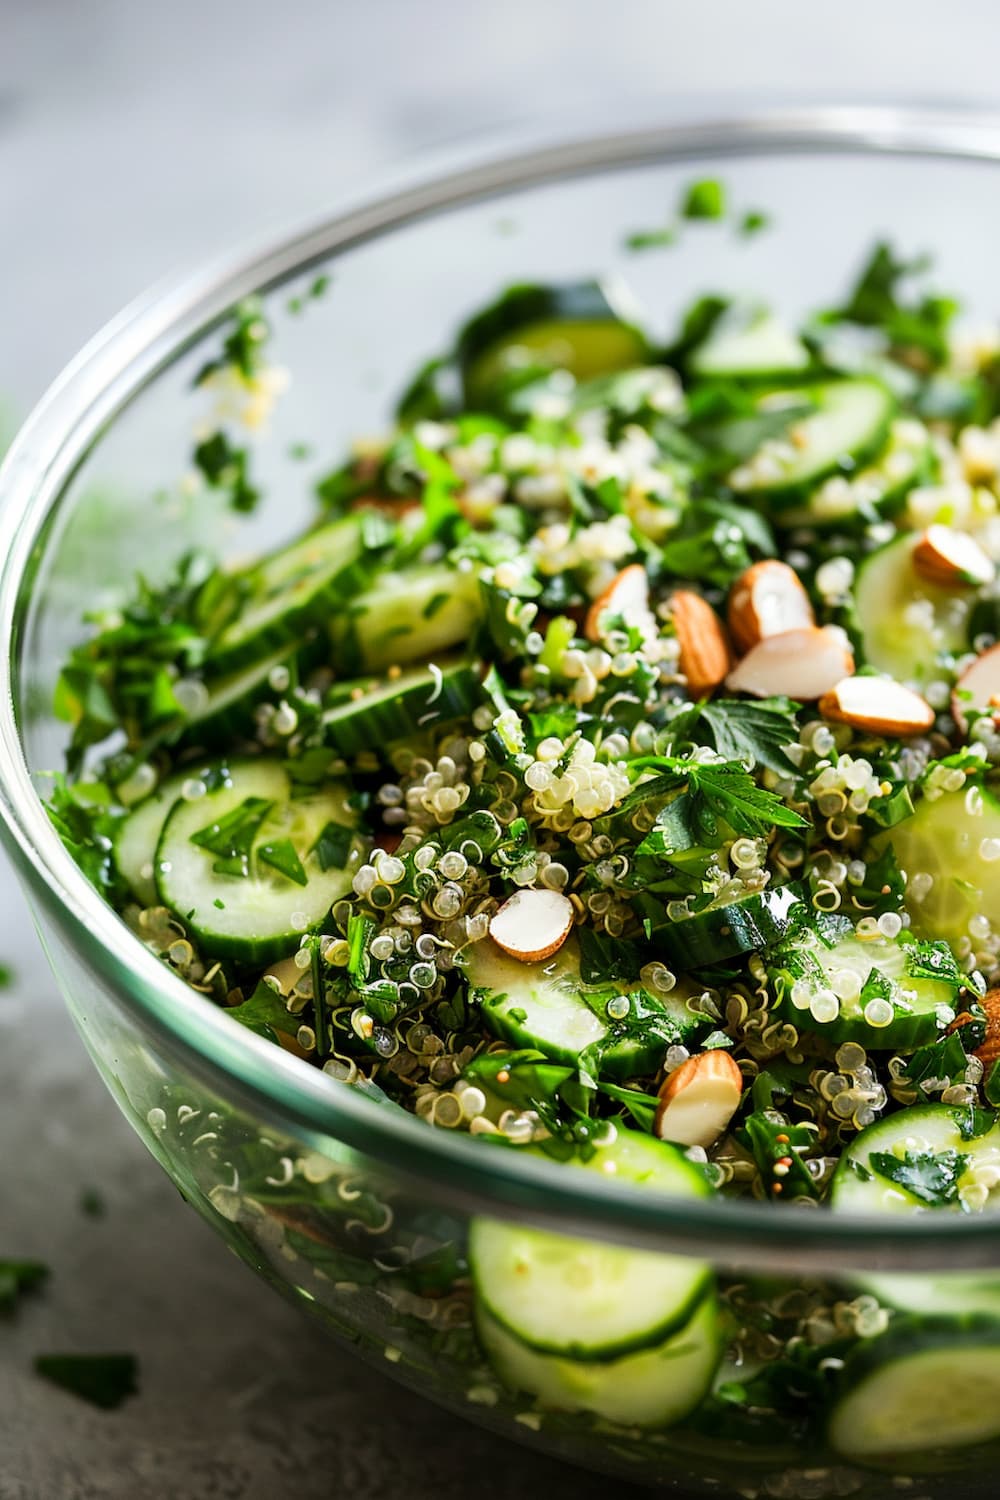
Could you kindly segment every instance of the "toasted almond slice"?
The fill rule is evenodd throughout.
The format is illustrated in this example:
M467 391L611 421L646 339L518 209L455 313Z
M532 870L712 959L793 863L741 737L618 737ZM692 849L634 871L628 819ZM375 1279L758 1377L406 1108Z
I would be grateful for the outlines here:
M996 572L993 561L974 538L966 533L941 524L933 524L923 533L912 554L914 566L919 573L930 581L944 587L980 586L993 582Z
M815 616L807 593L795 571L787 564L775 559L766 559L751 566L734 583L729 595L727 617L732 638L738 651L747 652L762 638L801 628L809 628L815 626Z
M858 729L895 737L906 737L931 729L935 719L935 711L920 695L889 678L873 676L852 676L845 679L820 698L818 707L824 718L849 724Z
M602 639L601 617L608 612L628 617L649 612L649 581L644 567L639 564L631 564L618 573L608 586L589 607L585 620L584 633L588 640L598 644Z
M1000 712L1000 643L982 652L965 670L957 680L952 696L952 715L962 732L967 728L965 713L971 709L982 711L995 708Z
M686 679L691 698L700 698L714 691L725 678L733 660L725 629L714 609L699 595L690 591L674 592L670 606L672 619L680 648L680 669Z
M574 907L568 898L559 892L545 889L519 890L505 902L493 916L489 925L490 936L508 955L526 963L546 959L559 949L570 933L574 920Z
M744 1084L740 1069L725 1049L715 1049L692 1056L666 1078L659 1092L659 1100L653 1122L653 1133L660 1138L680 1145L708 1147L725 1131L740 1103Z
M760 697L785 696L803 701L816 700L854 672L854 661L843 633L835 628L810 627L765 637L748 652L726 679L727 688Z

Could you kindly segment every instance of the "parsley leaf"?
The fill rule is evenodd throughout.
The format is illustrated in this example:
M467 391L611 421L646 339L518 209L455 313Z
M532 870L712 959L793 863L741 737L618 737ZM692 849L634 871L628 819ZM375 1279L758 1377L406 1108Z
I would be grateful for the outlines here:
M675 787L685 785L691 799L690 808L693 824L706 841L719 840L718 822L722 820L736 835L757 836L775 827L797 828L807 826L804 819L785 804L777 794L758 786L744 766L737 762L708 763L665 757L643 757L632 763L638 768L662 769L663 774L648 783L640 784L622 803L619 811L626 811L652 797L669 794Z
M938 1153L931 1151L907 1151L902 1157L886 1152L873 1152L869 1157L869 1166L880 1176L895 1184L929 1206L938 1207L958 1202L959 1180L965 1168L965 1158L953 1147Z
M103 783L80 782L70 785L61 775L57 775L52 795L45 805L48 816L63 844L92 885L110 901L117 904L127 893L112 855L113 841L124 810L114 804L109 788Z
M252 1031L277 1043L279 1032L287 1036L294 1036L298 1029L298 1020L290 1014L281 995L262 980L250 997L241 1004L227 1009L226 1014Z
M308 877L293 843L289 838L259 845L257 856L260 861L276 870L287 879L302 887L308 885Z
M756 513L717 497L704 497L693 500L686 506L676 527L672 529L662 545L660 556L662 567L676 577L707 582L726 589L758 556L768 557L776 555L776 545L768 523Z
M41 1262L26 1260L10 1260L0 1259L0 1315L12 1312L20 1297L26 1294L39 1290L49 1275L49 1268Z
M82 1355L53 1354L37 1356L33 1365L37 1373L62 1389L102 1409L113 1410L120 1406L127 1397L138 1393L138 1363L134 1355L126 1354L99 1354Z
M716 699L700 705L697 718L709 731L710 742L720 755L729 760L745 762L752 768L758 765L785 775L793 768L783 747L798 740L798 724L796 718L796 705L786 698L774 697L755 701Z
M886 336L894 352L912 360L914 354L922 357L922 363L935 366L945 363L949 357L948 329L959 306L953 300L909 288L915 277L927 268L927 259L919 258L909 261L898 258L890 246L884 242L877 244L844 306L825 315L825 322L842 321L880 329Z
M250 857L255 839L274 805L272 801L256 797L248 797L236 807L190 836L190 842L219 856L213 867L213 872L247 879L250 872Z
M587 984L634 979L639 972L643 962L638 944L630 940L617 938L588 926L581 926L578 930L580 946L580 969L582 981Z

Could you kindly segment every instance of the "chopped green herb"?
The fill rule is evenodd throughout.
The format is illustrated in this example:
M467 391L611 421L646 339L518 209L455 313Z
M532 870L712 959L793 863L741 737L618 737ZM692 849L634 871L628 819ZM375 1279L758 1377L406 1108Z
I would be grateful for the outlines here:
M34 1362L35 1371L43 1378L94 1406L106 1410L116 1410L128 1397L138 1393L138 1363L134 1355L127 1354L51 1354L37 1356Z
M689 185L683 197L680 211L683 218L695 220L720 219L726 214L726 196L723 184L718 179L702 179Z
M930 1151L907 1151L901 1156L885 1152L872 1152L868 1163L877 1174L910 1193L933 1208L957 1202L960 1177L965 1169L965 1159L953 1148L937 1153Z
M48 1267L40 1262L28 1260L9 1260L0 1259L0 1315L12 1312L19 1299L26 1294L40 1290L50 1273Z

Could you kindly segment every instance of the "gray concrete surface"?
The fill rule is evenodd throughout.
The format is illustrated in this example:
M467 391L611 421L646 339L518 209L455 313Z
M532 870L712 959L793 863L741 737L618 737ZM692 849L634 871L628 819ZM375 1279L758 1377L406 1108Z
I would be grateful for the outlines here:
M495 128L644 97L691 109L704 94L1000 102L996 61L1000 24L993 0L885 0L817 8L788 0L700 0L693 6L666 0L508 0L502 5L469 0L241 0L0 0L0 406L22 414L67 357L119 305L162 273L268 226L332 203L342 185L433 145ZM591 1500L608 1485L520 1454L440 1413L339 1353L231 1260L146 1157L95 1077L61 1007L11 875L0 869L0 957L16 969L16 984L0 994L0 1251L39 1256L53 1266L51 1289L0 1330L0 1500L312 1500L535 1495ZM31 1354L54 1347L135 1349L142 1362L142 1394L116 1414L99 1414L31 1377ZM98 1221L79 1212L80 1193L91 1184L103 1190L108 1213Z

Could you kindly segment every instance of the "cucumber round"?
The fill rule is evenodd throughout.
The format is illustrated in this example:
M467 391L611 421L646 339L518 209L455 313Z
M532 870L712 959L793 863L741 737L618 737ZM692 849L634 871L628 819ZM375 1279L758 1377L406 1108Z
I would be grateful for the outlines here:
M882 1118L859 1133L846 1148L835 1171L831 1187L831 1204L837 1212L865 1214L911 1214L922 1211L967 1211L958 1196L933 1203L885 1172L885 1160L872 1161L873 1156L904 1161L905 1156L953 1154L957 1182L961 1187L966 1175L982 1168L1000 1168L1000 1126L994 1125L969 1140L961 1132L969 1111L943 1104L914 1105ZM992 1189L987 1207L1000 1204L1000 1191Z
M928 433L922 425L909 419L892 422L886 447L876 460L850 475L836 475L819 484L804 504L777 509L772 518L778 527L787 528L807 527L821 529L848 525L857 519L867 523L875 515L893 515L898 511L910 489L931 479L935 469L935 460Z
M955 947L969 935L969 920L978 914L1000 914L1000 861L991 857L1000 839L1000 801L990 787L983 783L978 789L981 795L980 811L971 810L967 801L968 788L932 799L918 798L914 813L876 840L876 853L891 844L899 866L908 878L905 899L915 935L943 939ZM914 884L916 875L930 875L931 885L925 892L924 881Z
M706 908L702 911L655 928L655 939L665 957L682 969L697 969L748 952L765 951L783 940L800 916L804 906L802 887L794 882L746 896L735 902Z
M241 665L257 665L263 655L297 640L311 624L323 621L365 583L363 522L355 515L319 527L268 558L246 574L248 597L237 618L220 633L212 648L212 664L215 670L230 671Z
M500 382L521 368L565 369L580 381L649 362L649 345L639 329L621 318L606 287L594 281L555 285L518 285L510 287L499 299L469 321L458 336L457 351L468 406L489 405Z
M451 662L443 660L439 666L415 668L396 677L376 682L337 684L334 690L339 700L322 714L324 740L345 755L353 755L363 750L377 748L420 733L429 725L442 723L471 711L481 699L479 676L476 665L467 661Z
M331 614L329 624L336 667L347 672L378 672L419 659L432 659L436 653L469 641L482 614L482 598L475 570L459 571L444 563L381 574L373 586Z
M982 1314L1000 1318L1000 1272L983 1271L979 1272L945 1272L933 1275L921 1275L916 1273L882 1274L864 1277L864 1288L886 1306L903 1311L923 1315L951 1315L958 1316Z
M494 1319L530 1349L575 1360L610 1361L637 1350L655 1347L684 1325L707 1290L711 1271L706 1263L685 1257L631 1249L486 1218L476 1218L470 1228L469 1255L476 1291ZM677 1149L639 1132L619 1128L614 1143L598 1149L588 1161L574 1157L568 1165L612 1174L616 1181L634 1181L649 1190L680 1196L705 1196L710 1190L704 1177Z
M282 763L263 759L235 761L213 768L212 789L195 801L177 800L163 824L153 859L158 900L177 914L206 954L266 964L297 949L304 933L322 926L332 904L351 889L353 874L361 858L360 840L354 839L343 867L324 868L318 845L329 824L352 828L356 817L348 805L346 787L334 783L297 797ZM253 810L258 818L247 838L246 856L229 856L220 835L219 822ZM298 879L286 873L290 857L298 866Z
M907 1319L880 1337L860 1343L844 1365L840 1395L831 1409L827 1430L829 1445L848 1460L875 1465L899 1456L972 1445L1000 1437L1000 1320Z
M968 649L968 618L975 590L939 587L922 577L913 566L912 555L919 538L915 533L903 533L863 559L858 568L854 590L854 615L865 663L901 682L922 685L941 676L940 661Z
M733 305L713 325L707 338L690 353L687 359L687 370L695 377L705 379L775 380L804 373L813 364L808 348L783 322L767 309Z
M659 1345L609 1361L589 1361L541 1353L520 1341L498 1322L481 1302L477 1305L476 1326L479 1339L500 1379L512 1390L533 1395L541 1407L562 1411L589 1411L613 1423L634 1427L665 1427L680 1421L700 1403L709 1387L721 1353L717 1303L712 1296L705 1297L687 1324Z
M136 805L120 823L116 832L113 853L115 865L137 901L145 908L157 905L158 897L154 872L156 852L163 826L174 805L181 796L184 785L191 779L201 780L203 769L194 765L165 779L152 794Z
M554 1061L574 1064L589 1045L606 1040L614 1024L606 1009L611 999L636 992L644 1016L656 1018L660 1035L641 1039L630 1037L610 1046L601 1059L601 1075L624 1078L654 1072L661 1064L667 1047L691 1037L704 1023L684 1003L692 991L687 985L659 1000L643 990L640 982L586 986L581 979L579 945L572 934L553 957L534 963L524 963L504 953L489 937L472 946L465 960L471 1000L478 1005L483 1022L495 1036L517 1048L536 1048Z
M881 383L868 377L825 382L784 392L771 392L760 401L770 403L784 396L800 401L806 394L816 409L797 420L782 438L768 441L758 452L728 475L729 486L740 494L766 496L776 508L783 503L792 504L820 480L835 472L849 472L879 452L885 442L896 406L892 395Z
M908 1051L934 1041L955 1016L954 1002L962 981L953 957L942 943L929 950L899 938L860 939L849 919L827 921L822 929L805 930L773 957L770 975L775 997L773 1010L803 1030L819 1033L832 1042L855 1041L868 1048ZM812 1007L823 996L836 999L846 980L855 993L841 996L836 1014L816 1016ZM876 1001L877 1020L867 1009ZM891 1006L891 1015L885 1019L885 1005ZM940 978L930 974L940 966Z

